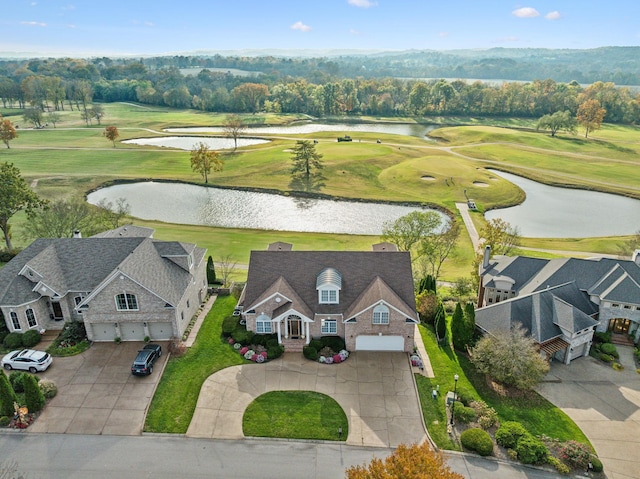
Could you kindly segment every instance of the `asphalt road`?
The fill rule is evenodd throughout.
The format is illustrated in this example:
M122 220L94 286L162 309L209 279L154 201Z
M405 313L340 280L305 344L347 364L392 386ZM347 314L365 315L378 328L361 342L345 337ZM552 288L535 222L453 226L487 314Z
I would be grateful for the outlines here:
M345 467L369 462L373 456L383 457L390 453L390 449L367 448L325 443L263 440L245 440L233 441L185 438L180 436L145 435L141 437L58 434L6 433L0 435L0 461L16 461L20 472L30 479L85 478L111 478L128 479L149 477L154 479L175 478L253 479L257 478L300 479L343 479ZM543 471L515 466L461 454L449 455L449 463L452 469L471 479L544 479L561 477Z

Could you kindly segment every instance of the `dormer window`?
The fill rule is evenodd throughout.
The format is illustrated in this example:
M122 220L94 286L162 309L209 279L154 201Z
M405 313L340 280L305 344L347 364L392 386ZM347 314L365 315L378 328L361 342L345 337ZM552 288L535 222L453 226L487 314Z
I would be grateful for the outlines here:
M339 293L341 289L342 279L340 273L333 268L325 268L317 275L316 288L318 292L318 300L320 304L339 304Z
M389 308L383 304L378 304L373 311L373 324L389 324Z

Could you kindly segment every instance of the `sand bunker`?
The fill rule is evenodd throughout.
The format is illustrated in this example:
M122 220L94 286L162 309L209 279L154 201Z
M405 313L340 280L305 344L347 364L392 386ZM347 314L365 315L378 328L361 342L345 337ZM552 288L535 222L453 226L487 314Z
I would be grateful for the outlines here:
M489 185L487 183L478 181L474 181L473 184L474 186L481 187L488 187Z
M436 180L433 176L425 175L421 177L422 180L429 181L434 181Z

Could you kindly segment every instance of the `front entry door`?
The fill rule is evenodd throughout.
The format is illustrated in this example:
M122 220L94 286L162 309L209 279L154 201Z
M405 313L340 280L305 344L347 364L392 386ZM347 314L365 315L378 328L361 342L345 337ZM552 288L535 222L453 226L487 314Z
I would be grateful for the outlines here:
M301 320L299 319L294 319L290 318L288 324L289 322L289 337L293 339L296 339L300 337L301 331Z
M631 321L628 319L618 318L616 319L612 319L610 323L610 330L617 334L628 334L629 329Z
M57 321L64 319L63 316L62 309L60 303L56 301L52 301L51 304L53 312L53 319Z

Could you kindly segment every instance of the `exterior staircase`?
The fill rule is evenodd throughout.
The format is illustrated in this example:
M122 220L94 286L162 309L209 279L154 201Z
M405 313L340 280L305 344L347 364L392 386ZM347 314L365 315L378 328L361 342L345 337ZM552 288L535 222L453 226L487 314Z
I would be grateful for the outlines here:
M306 343L305 339L286 339L282 338L282 344L284 347L286 352L302 352L304 347Z
M634 346L634 342L633 341L628 335L624 334L615 334L615 333L611 335L611 342L616 345L630 346Z

